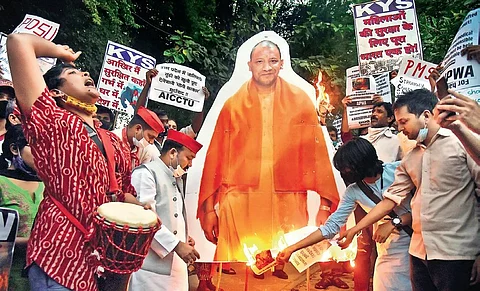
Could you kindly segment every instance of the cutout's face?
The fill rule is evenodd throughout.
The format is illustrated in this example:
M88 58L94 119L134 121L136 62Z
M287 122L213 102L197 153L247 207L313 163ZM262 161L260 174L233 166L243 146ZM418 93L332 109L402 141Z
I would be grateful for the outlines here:
M88 72L83 72L78 69L74 68L65 68L59 77L65 80L62 84L58 89L66 94L75 98L83 102L90 104L94 104L100 95L96 88L93 80L90 76Z
M272 47L259 45L252 52L251 59L248 63L249 69L252 73L252 77L256 84L261 87L270 87L275 84L279 73L282 68L283 64L283 60L281 60L279 51L276 47Z

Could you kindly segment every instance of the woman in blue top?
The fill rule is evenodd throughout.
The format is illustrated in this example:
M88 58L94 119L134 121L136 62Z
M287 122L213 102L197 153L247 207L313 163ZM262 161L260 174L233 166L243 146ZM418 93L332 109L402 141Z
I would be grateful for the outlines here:
M367 213L376 205L360 188L357 183L361 183L371 188L373 192L379 199L383 199L382 193L393 183L395 170L399 162L384 164L379 159L373 146L367 140L359 138L350 141L339 148L333 159L334 165L346 182L351 182L340 201L338 208L319 229L304 239L293 245L288 247L277 256L277 260L284 262L288 261L292 253L300 249L317 243L325 239L332 239L346 223L349 216L359 204ZM385 221L381 224L375 225L373 238L377 243L377 249L378 255L375 266L374 279L374 291L411 291L409 257L408 252L410 237L401 227L411 224L410 201L405 201L402 205L394 209L399 219Z

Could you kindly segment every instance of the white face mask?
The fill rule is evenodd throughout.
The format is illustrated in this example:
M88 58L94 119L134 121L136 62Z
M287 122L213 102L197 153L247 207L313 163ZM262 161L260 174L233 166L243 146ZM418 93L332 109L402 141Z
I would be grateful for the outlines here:
M178 152L176 157L177 159L177 167L175 168L174 169L170 161L170 169L172 170L173 174L174 177L177 178L182 177L187 171L182 168L179 163L178 156Z
M142 149L148 146L149 144L145 138L144 137L144 133L142 129L142 139L140 140L137 139L135 135L133 138L133 144L137 147L141 149Z

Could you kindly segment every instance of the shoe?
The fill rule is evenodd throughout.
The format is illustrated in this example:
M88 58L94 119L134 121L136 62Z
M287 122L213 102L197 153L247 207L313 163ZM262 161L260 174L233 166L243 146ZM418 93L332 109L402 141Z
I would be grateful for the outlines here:
M207 281L207 286L210 290L215 291L217 290L217 287L215 286L211 280L211 279ZM220 291L225 291L221 288L218 289Z
M282 270L275 270L272 274L272 275L277 277L281 279L288 279L288 274Z
M263 274L258 275L254 273L253 272L253 277L257 279L264 279L265 275Z
M230 269L222 269L222 273L224 274L231 275L235 275L236 273L236 271L232 268L228 268ZM217 266L217 272L219 272L219 268Z
M315 288L318 289L327 289L328 287L333 285L331 279L329 277L325 276L326 277L322 277L322 279L318 282L315 284Z
M349 289L349 285L344 282L344 281L337 277L332 277L331 280L332 285L338 288L343 289Z

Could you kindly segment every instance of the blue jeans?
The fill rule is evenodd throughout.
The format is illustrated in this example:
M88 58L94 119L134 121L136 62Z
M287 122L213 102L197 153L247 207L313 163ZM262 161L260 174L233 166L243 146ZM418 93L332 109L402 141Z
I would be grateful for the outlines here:
M61 285L51 278L37 265L34 262L30 267L28 273L31 291L45 291L49 290L60 291L73 291Z

